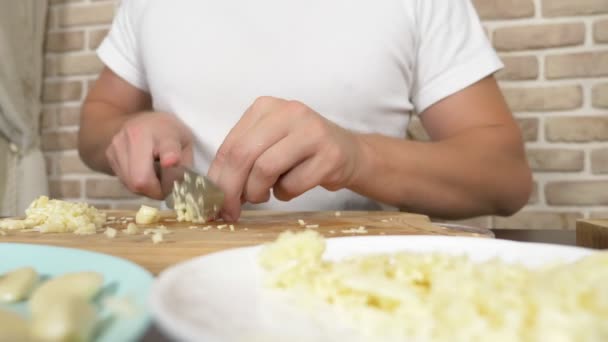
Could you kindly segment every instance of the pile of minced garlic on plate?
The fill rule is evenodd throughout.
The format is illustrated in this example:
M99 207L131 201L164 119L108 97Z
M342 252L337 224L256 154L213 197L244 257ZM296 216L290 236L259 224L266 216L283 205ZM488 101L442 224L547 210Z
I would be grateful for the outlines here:
M49 198L45 196L42 196L33 201L25 212L26 216L24 220L10 219L0 220L0 229L18 230L23 229L30 229L44 233L57 232L73 232L77 234L88 234L95 233L96 229L102 228L106 221L106 214L93 207L83 203L68 202Z
M277 240L262 249L259 260L266 273L267 284L273 288L284 290L308 303L315 297L349 322L352 328L370 341L396 340L413 341L608 341L608 253L599 252L574 263L548 265L542 268L532 269L495 260L479 263L472 262L467 257L432 254L401 253L358 256L338 261L322 260L326 242L317 232L309 230L299 233L284 232Z

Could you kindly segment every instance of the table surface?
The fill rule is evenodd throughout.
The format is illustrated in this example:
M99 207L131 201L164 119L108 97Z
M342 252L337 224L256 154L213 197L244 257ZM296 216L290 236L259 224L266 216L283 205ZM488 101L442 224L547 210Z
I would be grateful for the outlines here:
M576 231L572 230L564 230L516 229L493 229L496 238L501 239L525 242L537 242L576 246ZM154 323L141 340L144 342L167 342L171 340L164 335Z

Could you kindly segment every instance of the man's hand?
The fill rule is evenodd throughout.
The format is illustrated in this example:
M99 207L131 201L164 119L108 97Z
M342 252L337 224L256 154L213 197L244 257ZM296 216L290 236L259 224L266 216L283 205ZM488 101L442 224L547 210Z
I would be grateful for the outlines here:
M166 194L162 193L160 183L154 170L153 163L155 159L160 160L161 167L169 167L179 164L192 165L192 143L193 139L189 129L171 114L155 112L142 112L135 115L124 123L122 127L113 137L105 152L107 160L113 172L125 185L132 192L156 199L163 199Z
M240 216L241 204L245 202L260 203L268 201L272 190L276 198L287 201L319 185L329 190L336 190L347 187L354 178L360 162L361 154L360 142L355 134L334 124L300 102L268 97L260 97L255 101L229 133L220 148L209 170L209 176L225 193L225 200L222 215L225 221L237 220Z

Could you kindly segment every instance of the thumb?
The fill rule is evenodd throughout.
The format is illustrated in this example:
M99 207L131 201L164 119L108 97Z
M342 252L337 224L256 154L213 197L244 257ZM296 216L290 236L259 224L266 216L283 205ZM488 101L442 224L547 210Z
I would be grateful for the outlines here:
M182 147L179 141L174 139L164 139L159 142L157 147L158 155L160 161L161 167L165 168L175 166L179 164L181 160L182 151Z

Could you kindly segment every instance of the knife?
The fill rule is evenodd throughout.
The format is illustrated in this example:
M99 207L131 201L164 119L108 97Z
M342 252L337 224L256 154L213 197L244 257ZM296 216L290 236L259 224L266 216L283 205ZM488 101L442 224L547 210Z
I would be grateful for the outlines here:
M165 201L168 207L177 211L180 219L180 212L191 216L185 218L194 222L205 222L213 220L217 218L223 204L224 196L223 192L207 177L196 172L187 166L181 165L171 167L161 168L159 161L154 161L154 167L160 182L162 193L166 196Z

